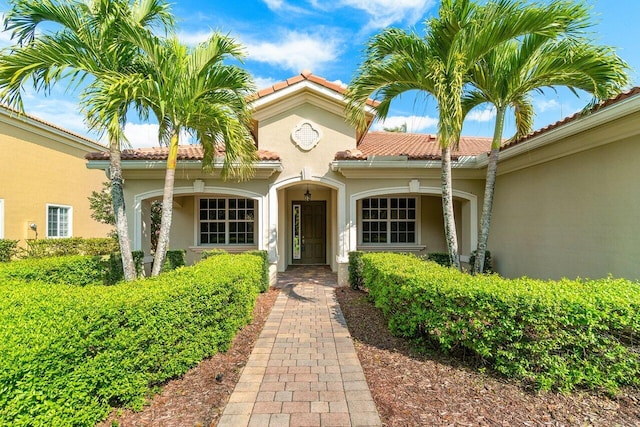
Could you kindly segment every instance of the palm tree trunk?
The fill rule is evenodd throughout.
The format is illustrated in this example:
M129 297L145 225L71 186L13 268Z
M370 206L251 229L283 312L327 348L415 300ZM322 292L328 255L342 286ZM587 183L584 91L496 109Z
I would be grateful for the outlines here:
M442 187L442 196L445 237L452 265L460 270L460 260L458 250L458 245L453 206L452 189L451 158L451 154L450 147L446 147L442 149L442 169L441 173Z
M169 245L169 238L171 227L175 173L177 161L178 145L178 130L176 129L171 137L167 162L162 207L161 223L159 232L158 241L155 253L152 272L152 276L156 276L160 274L166 255Z
M125 204L123 192L123 180L122 175L120 146L118 141L112 140L110 143L110 178L112 202L115 221L124 273L124 278L127 282L136 279L136 271L132 255L130 241L128 231L128 225L125 210Z
M486 252L491 220L493 199L494 195L498 163L506 110L505 108L498 108L497 110L495 130L490 153L488 161L484 195L483 208L481 218L474 266L472 267L474 273L482 273L484 269L485 254Z

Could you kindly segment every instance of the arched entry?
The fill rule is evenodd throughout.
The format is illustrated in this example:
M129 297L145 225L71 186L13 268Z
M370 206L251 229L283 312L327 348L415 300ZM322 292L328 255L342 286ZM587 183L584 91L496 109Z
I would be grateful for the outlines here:
M304 171L300 176L292 177L273 184L269 190L269 251L271 263L277 265L277 271L284 271L288 265L307 262L312 264L325 263L330 265L333 270L337 270L338 264L346 262L348 256L345 205L345 186L342 182L322 176L316 176ZM314 237L315 241L309 242L305 233L305 250L312 258L304 261L302 252L299 259L294 259L294 206L298 206L301 216L305 200L304 194L308 189L311 194L311 202L324 202L315 204L310 202L307 221L316 222L315 230L319 234ZM310 255L314 252L307 248L308 244L316 245L315 253L319 254L322 250L322 228L321 230L323 203L324 208L325 259L322 263L320 256ZM302 239L302 227L298 238ZM300 227L305 225L304 220ZM301 240L297 243L302 244Z

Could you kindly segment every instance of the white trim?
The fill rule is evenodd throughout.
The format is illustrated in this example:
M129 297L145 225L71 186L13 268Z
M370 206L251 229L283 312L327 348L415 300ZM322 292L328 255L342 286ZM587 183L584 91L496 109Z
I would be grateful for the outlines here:
M278 190L306 182L313 182L322 184L337 191L337 218L338 238L336 254L336 262L340 264L348 262L348 254L349 250L348 239L348 228L346 222L346 185L339 181L324 176L310 175L307 180L303 180L301 175L282 180L273 184L269 188L269 235L268 250L271 263L277 263L279 259L277 251L278 235Z
M350 250L356 250L359 241L357 224L358 222L357 201L364 198L398 194L426 194L442 196L441 188L420 186L416 192L411 192L410 183L406 186L398 187L377 188L356 193L350 196L350 217L349 244ZM454 189L452 192L453 196L469 201L470 209L469 239L472 250L477 246L478 219L477 218L478 206L477 196L473 194Z
M207 194L214 194L232 196L238 196L253 199L257 201L258 214L263 216L258 222L257 237L257 243L259 251L265 249L264 241L260 237L264 232L264 214L267 198L261 194L241 189L223 187L205 186L202 193L194 193L194 186L187 186L174 188L174 196L179 194L186 195L201 196ZM134 196L134 217L133 240L133 250L142 250L142 201L152 198L163 196L163 189L159 189L141 193ZM194 231L194 246L197 246L197 231ZM197 224L194 224L195 229L197 230Z
M291 132L291 139L298 148L305 152L309 151L316 147L323 137L323 133L321 127L312 121L306 119L299 122L294 128ZM305 125L309 126L313 132L317 133L317 138L309 144L307 144L303 141L299 139L297 134Z
M4 199L0 199L0 239L4 239Z
M305 90L305 89L324 96L338 102L345 103L343 95L331 89L305 79L301 81L267 95L261 97L251 103L251 107L254 109L259 109L269 104L276 102L280 99L287 98L296 93Z
M162 170L166 169L166 160L122 160L122 170ZM265 160L256 162L253 165L254 169L261 171L265 170L267 171L271 170L272 174L276 172L281 172L283 169L281 161L277 160ZM180 160L176 163L180 169L191 170L202 170L202 160ZM110 165L109 160L89 160L87 163L87 169L98 169L102 170L107 169Z
M260 235L258 231L257 223L260 221L259 216L259 212L257 212L257 206L254 206L254 216L253 223L254 227L253 234L254 243L247 243L235 244L227 243L229 240L230 228L229 226L230 222L241 222L248 223L251 221L241 220L231 220L228 214L230 210L229 203L230 199L240 199L257 201L256 199L236 196L231 196L227 194L221 195L216 194L212 195L199 194L194 196L195 203L194 208L194 247L200 247L204 248L209 247L212 249L219 248L246 248L250 247L254 250L258 245L260 239ZM200 201L204 199L222 199L226 200L225 207L225 218L223 221L215 220L215 222L225 222L225 243L206 244L200 243Z
M390 238L388 243L362 243L362 233L358 233L358 248L362 247L371 248L377 248L377 250L387 250L394 251L394 247L417 247L422 246L422 236L421 217L422 211L421 207L420 196L413 192L413 193L389 195L384 195L372 196L372 198L386 199L395 198L413 199L415 202L415 214L416 216L413 221L416 228L414 231L415 235L415 242L401 242L391 243ZM382 220L378 219L377 221L386 221L389 226L387 231L387 235L390 236L392 232L391 229L391 222L397 221L401 221L400 219L392 220L389 214L386 219ZM358 219L357 226L360 231L363 223L362 215L358 215ZM356 203L356 207L361 213L362 209L362 202L358 208L358 200ZM387 211L391 209L390 203L388 203ZM405 221L411 221L408 217Z
M45 222L45 234L46 238L68 238L73 237L73 207L69 205L65 205L52 203L46 203ZM68 209L68 218L67 216L68 224L68 235L62 236L49 236L49 207Z

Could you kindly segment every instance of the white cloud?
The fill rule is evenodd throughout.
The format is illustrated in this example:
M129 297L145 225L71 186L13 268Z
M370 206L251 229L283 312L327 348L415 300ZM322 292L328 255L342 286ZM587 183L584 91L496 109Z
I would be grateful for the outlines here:
M10 46L11 42L11 35L12 35L10 31L3 31L4 27L3 22L4 24L5 14L6 13L0 12L0 47Z
M295 6L288 3L282 0L263 0L269 9L275 12L292 12L300 14L308 14L309 10L304 8Z
M160 146L158 135L159 125L152 123L136 123L126 122L124 132L129 143L132 148L152 147L156 147ZM181 131L179 139L179 145L186 145L194 142L192 137L187 131Z
M340 0L336 3L331 3L329 7L334 8L337 6L347 7L359 10L368 15L370 19L368 27L376 29L385 27L395 23L403 22L410 25L414 24L424 17L424 13L437 3L433 0ZM325 5L319 0L311 0L311 4L315 7L322 9L327 9L327 5Z
M283 0L263 0L263 1L267 6L269 9L276 10L280 9L283 6L284 2Z
M467 115L467 119L471 121L482 122L487 122L492 120L496 115L496 109L493 107L489 107L481 110L473 110Z
M213 35L213 30L203 31L190 32L180 31L178 34L178 39L183 43L190 46L193 46L206 41Z
M280 80L268 77L255 77L255 84L257 89L260 90L268 88L272 86Z
M547 111L552 111L557 110L561 108L561 104L557 101L554 99L547 100L545 99L537 99L534 103L536 110L537 110L541 113L543 113Z
M158 134L159 124L149 124L143 123L139 124L127 122L125 126L124 132L127 139L132 148L150 147L159 146Z
M373 130L382 130L385 128L394 128L402 126L406 123L407 127L407 132L421 132L426 130L436 128L439 119L426 116L391 116L382 122L378 121L373 124Z
M84 121L84 117L80 114L78 106L75 102L67 100L52 98L44 98L41 94L39 98L28 95L23 98L25 102L25 111L29 114L52 124L58 127L83 135L88 135L89 131Z
M316 71L326 64L332 63L338 56L338 40L329 37L325 34L316 34L293 31L287 31L277 37L278 42L260 41L244 41L248 49L250 60L261 62L297 73L305 69Z

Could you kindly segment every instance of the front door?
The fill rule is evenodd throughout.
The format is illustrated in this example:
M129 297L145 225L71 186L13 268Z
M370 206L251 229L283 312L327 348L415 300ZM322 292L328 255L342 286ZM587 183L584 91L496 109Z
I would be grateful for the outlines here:
M293 223L293 264L326 264L326 201L297 201L292 203Z

